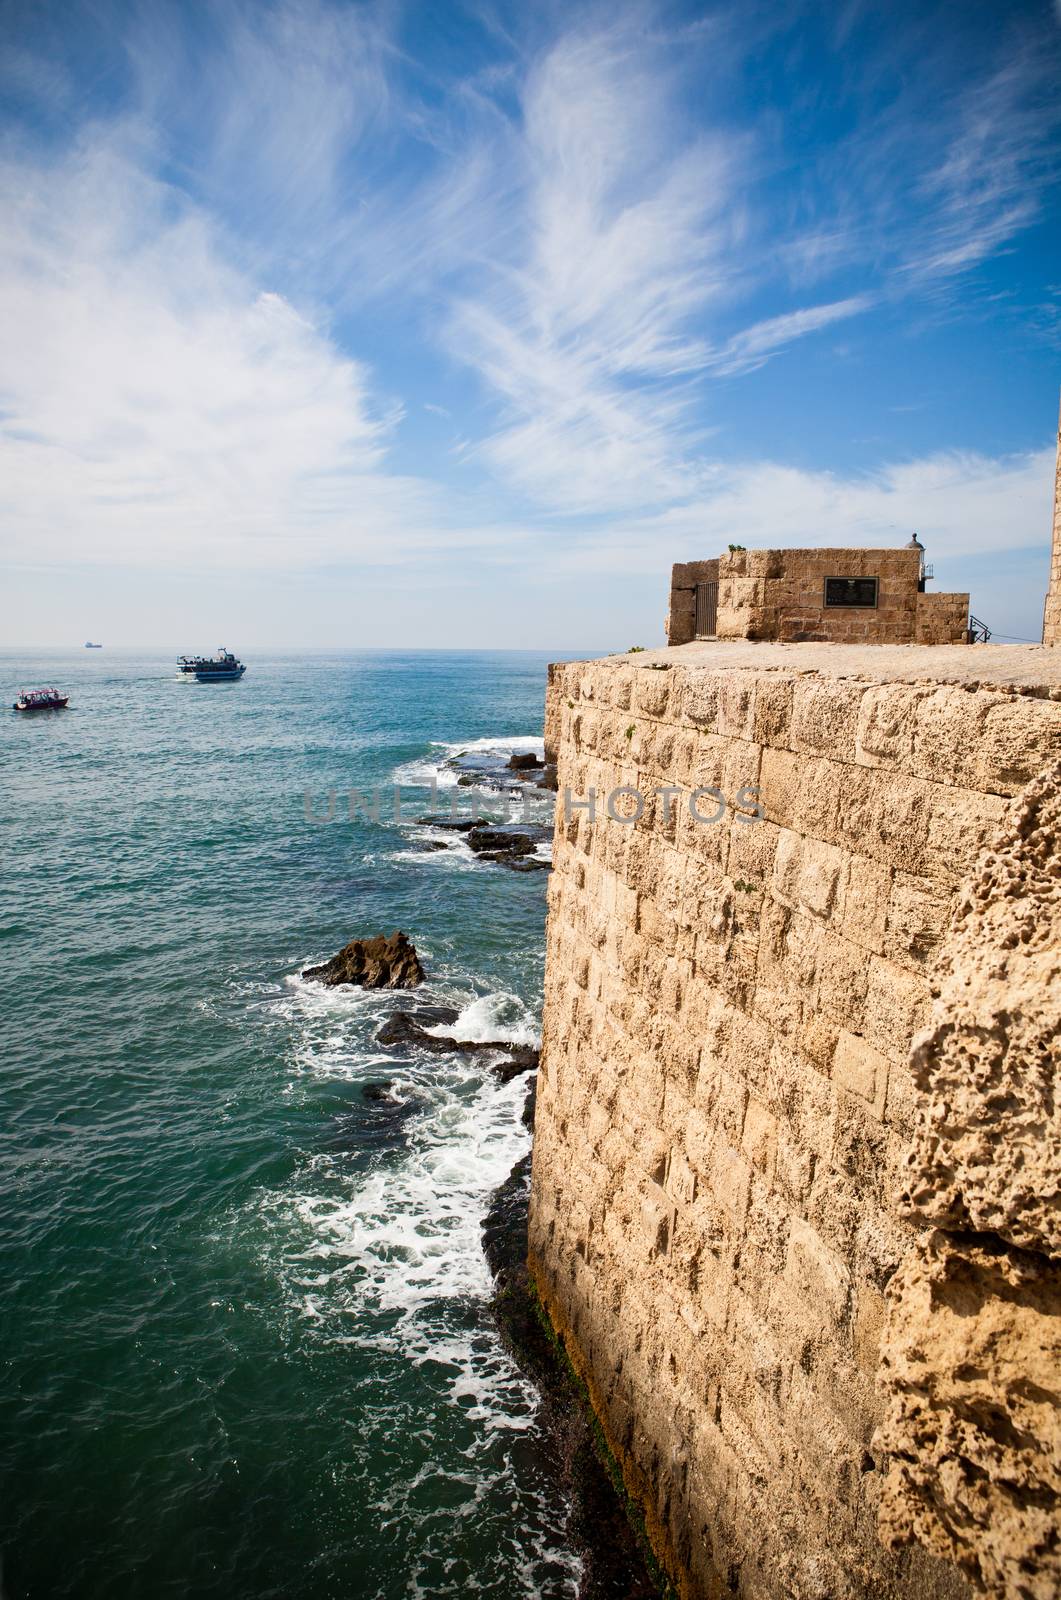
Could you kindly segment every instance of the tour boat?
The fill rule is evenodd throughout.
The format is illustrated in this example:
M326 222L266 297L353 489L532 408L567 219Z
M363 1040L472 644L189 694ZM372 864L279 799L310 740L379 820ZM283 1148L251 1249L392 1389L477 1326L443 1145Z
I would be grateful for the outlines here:
M177 664L179 677L184 681L212 682L239 680L247 669L232 653L221 647L214 657L180 657Z
M20 711L28 711L66 708L69 696L62 695L53 687L20 691L18 698L13 704L13 709Z

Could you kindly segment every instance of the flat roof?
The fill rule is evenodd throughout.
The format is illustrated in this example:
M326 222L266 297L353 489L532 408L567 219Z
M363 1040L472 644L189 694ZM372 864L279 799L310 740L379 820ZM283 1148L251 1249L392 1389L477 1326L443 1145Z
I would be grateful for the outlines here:
M987 688L1061 700L1061 648L1038 645L989 645L846 644L822 642L788 643L784 642L724 641L696 641L683 645L599 658L602 664L649 668L655 665L680 666L688 670L737 670L774 671L877 682L952 684Z

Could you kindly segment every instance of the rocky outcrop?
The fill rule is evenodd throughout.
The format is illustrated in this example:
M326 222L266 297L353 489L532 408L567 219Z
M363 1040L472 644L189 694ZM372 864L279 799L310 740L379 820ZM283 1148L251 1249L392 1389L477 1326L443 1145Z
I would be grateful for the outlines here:
M543 766L543 761L534 752L528 753L513 753L508 762L508 768L514 772L521 773L540 772Z
M418 1017L406 1011L399 1011L392 1014L377 1032L376 1042L387 1047L414 1045L432 1053L488 1054L505 1058L494 1068L502 1081L537 1068L539 1053L535 1047L504 1040L461 1040L452 1035L430 1032L429 1027L450 1025L456 1021L458 1013L447 1008L434 1008Z
M366 940L354 939L327 962L304 970L302 976L316 979L328 986L355 985L367 988L412 988L422 983L424 974L415 947L400 929L389 936L380 935Z
M503 865L519 871L549 870L550 862L536 854L537 845L549 838L549 830L533 824L523 824L504 829L488 825L478 826L466 832L466 844L481 860Z
M879 1381L887 1407L876 1443L889 1459L880 1512L881 1534L892 1547L915 1541L958 1564L981 1591L1022 1600L1046 1600L1061 1591L1061 1118L1058 1106L1058 1069L1061 1062L1061 766L1059 762L1028 786L960 894L954 919L935 966L931 1020L911 1052L919 1109L905 1169L904 1210L924 1230L889 1285L889 1317Z

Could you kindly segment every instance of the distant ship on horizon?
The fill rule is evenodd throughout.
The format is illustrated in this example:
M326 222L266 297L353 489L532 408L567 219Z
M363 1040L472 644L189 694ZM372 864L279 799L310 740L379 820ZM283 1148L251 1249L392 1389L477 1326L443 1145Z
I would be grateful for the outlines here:
M84 647L87 649L99 649L103 648L102 643L95 643L87 640Z

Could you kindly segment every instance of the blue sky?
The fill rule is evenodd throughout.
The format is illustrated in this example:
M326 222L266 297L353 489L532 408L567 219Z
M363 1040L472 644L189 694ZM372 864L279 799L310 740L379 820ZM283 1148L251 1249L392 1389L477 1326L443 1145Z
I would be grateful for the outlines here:
M1004 635L1038 638L1046 573L1061 355L1061 232L1058 214L1061 4L703 5L203 3L0 3L0 539L6 571L0 623L5 642L275 646L413 645L600 649L661 642L670 563L743 545L902 544L917 529L944 588L970 588L975 611Z

